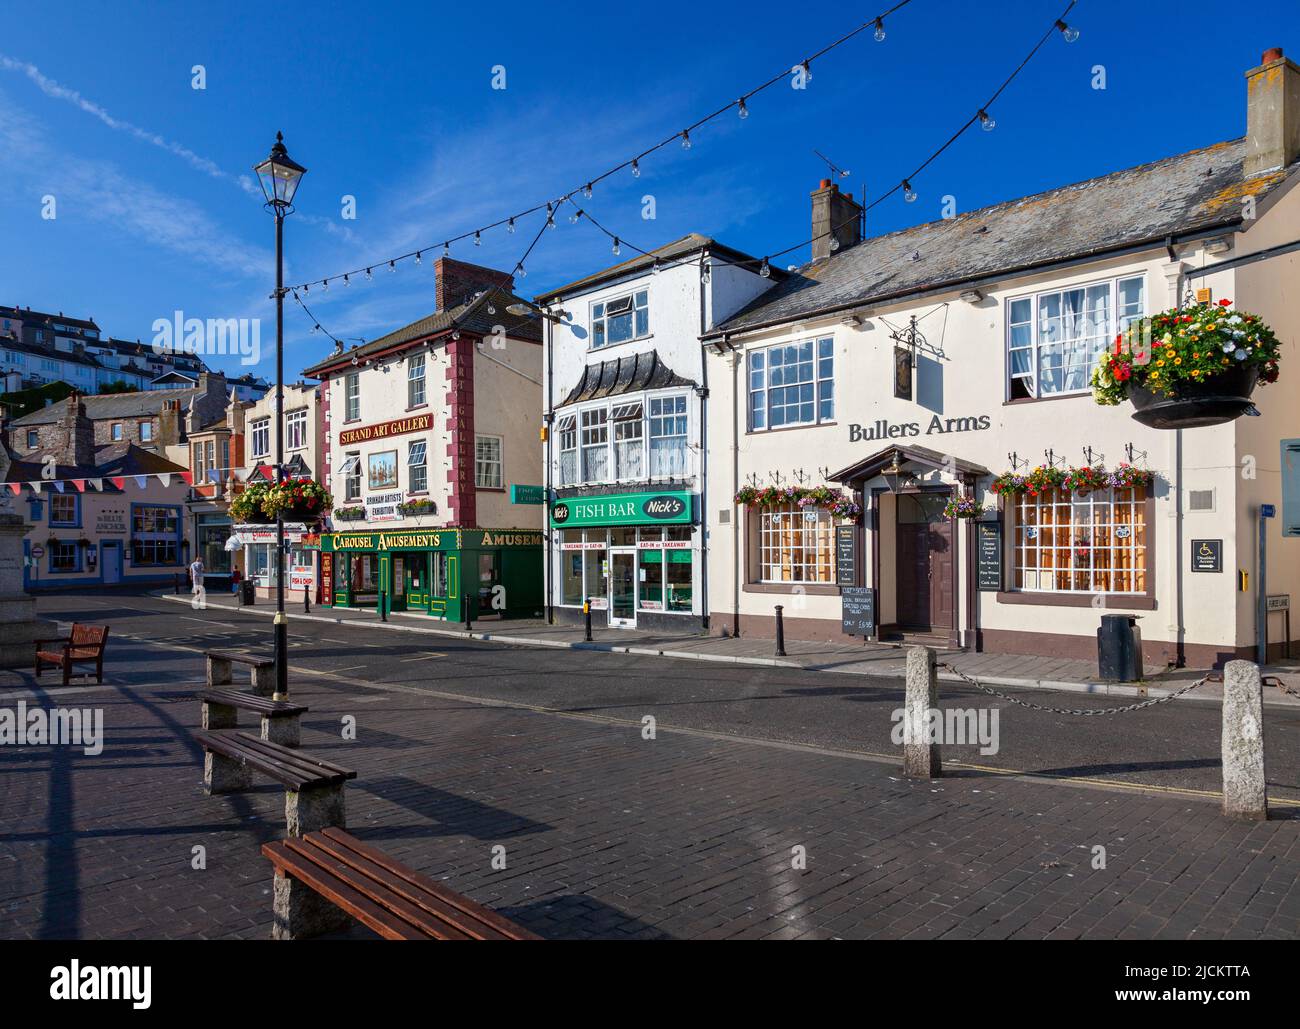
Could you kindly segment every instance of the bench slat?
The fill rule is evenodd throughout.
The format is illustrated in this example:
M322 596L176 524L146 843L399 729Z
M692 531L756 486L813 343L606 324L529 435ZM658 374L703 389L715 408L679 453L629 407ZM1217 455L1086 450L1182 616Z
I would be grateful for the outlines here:
M284 841L285 847L303 859L324 869L374 903L389 912L392 919L413 928L424 936L442 940L469 940L483 938L465 929L453 920L441 917L437 912L429 912L360 870L356 866L319 846L319 841L289 839Z
M338 828L330 827L303 838L323 837L363 858L367 859L431 897L458 910L511 939L540 939L536 934L516 924L501 914L449 889L444 885L398 862L385 853Z
M207 651L206 656L210 658L248 665L261 667L275 664L273 657L264 656L236 651Z
M428 938L426 934L396 919L388 912L332 873L290 851L283 841L262 844L262 852L272 863L275 868L296 878L377 933L389 940L418 940Z
M295 704L288 701L277 701L246 692L233 690L204 690L199 695L201 700L267 714L282 715L305 714L309 710L308 706Z
M356 776L357 772L308 758L299 752L235 731L197 731L193 738L205 749L251 766L292 789L299 790L309 786L336 785Z
M401 913L407 920L426 928L433 935L438 936L447 926L458 931L458 938L502 940L513 938L486 920L466 911L419 885L413 883L397 871L384 866L397 864L388 859L384 865L358 853L319 833L309 833L300 841L291 841L290 845L296 850L305 847L332 858L342 867L351 870L348 880L360 890L386 906L388 897L401 898L406 904ZM398 865L402 872L411 872Z

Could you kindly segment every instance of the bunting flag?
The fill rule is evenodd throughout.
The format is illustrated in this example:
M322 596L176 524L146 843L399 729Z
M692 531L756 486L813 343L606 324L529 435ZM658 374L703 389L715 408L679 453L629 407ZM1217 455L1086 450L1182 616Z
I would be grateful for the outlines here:
M51 480L51 485L61 494L64 492L65 488L64 482L61 480Z
M172 475L171 473L158 473L158 477L163 486L168 487L171 485Z
M137 486L141 489L145 489L147 486L148 475L137 475L134 476Z
M28 484L34 493L40 494L41 490L41 486L43 484L39 481L29 481Z
M187 471L173 472L135 474L130 476L94 477L64 479L7 481L0 484L9 488L12 493L19 495L24 484L35 494L40 494L44 488L49 487L61 493L65 493L67 484L71 483L78 493L86 493L88 484L93 491L103 491L105 481L119 490L124 490L128 478L132 478L140 489L148 488L150 479L156 479L165 489L175 485L177 478L190 487L194 482L194 473ZM219 484L223 481L221 469L209 469L203 477L209 482ZM246 477L232 471L232 476L246 482Z
M14 495L19 495L21 492L22 483L20 482L7 483Z
M103 491L103 478L91 478L86 480L95 491Z
M220 471L217 469L209 469L206 474L208 481L215 483L220 483Z
M125 489L125 477L111 477L109 480L116 489L124 491Z
M193 474L187 470L183 472L179 473L182 480L188 485L193 485Z
M78 492L83 493L85 492L86 484L86 480L82 479L72 479L72 483Z

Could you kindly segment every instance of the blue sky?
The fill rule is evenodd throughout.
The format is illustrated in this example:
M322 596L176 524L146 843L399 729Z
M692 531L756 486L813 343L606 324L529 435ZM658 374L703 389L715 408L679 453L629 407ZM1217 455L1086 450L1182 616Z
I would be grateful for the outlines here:
M291 155L309 169L287 228L287 282L318 278L438 241L564 192L740 95L877 12L862 5L718 4L664 0L655 5L411 4L0 4L0 302L94 317L108 334L150 340L155 318L263 318L263 375L273 371L273 222L242 180L282 129ZM601 185L586 206L611 229L646 249L696 230L759 256L809 237L809 192L826 172L814 148L853 173L841 186L873 197L899 181L979 107L1065 6L1065 0L914 0L888 20L883 44L865 33L816 63L806 91L780 85L753 99L745 122L731 113L695 133L689 153L675 145L646 160L639 180L625 172ZM872 234L937 218L945 194L963 211L1238 136L1245 131L1244 73L1272 45L1300 58L1300 3L1262 0L1247 11L1204 0L1083 0L1067 19L1082 32L1072 45L1055 36L996 104L994 132L971 131L914 181L918 202L892 197L868 216ZM432 261L307 298L319 320L335 335L371 339L433 310ZM613 263L609 239L564 217L531 256L519 292L530 295ZM532 234L523 224L513 237L500 230L453 248L453 256L508 269ZM292 303L286 306L286 373L294 376L330 347ZM641 197L655 196L657 219L642 220ZM193 65L204 65L207 89L191 88ZM505 66L506 90L492 89L493 67ZM57 218L41 218L45 195L56 197ZM347 195L356 197L356 220L340 217ZM1105 89L1092 88L1097 65L1105 67Z

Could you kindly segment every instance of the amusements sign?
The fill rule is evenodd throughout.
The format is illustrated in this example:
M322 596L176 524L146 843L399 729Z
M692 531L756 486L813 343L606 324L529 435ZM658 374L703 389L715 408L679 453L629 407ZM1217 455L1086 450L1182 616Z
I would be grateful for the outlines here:
M1001 591L1003 587L1003 545L1002 526L1000 522L976 522L976 542L977 586L980 591Z
M339 431L338 446L343 446L385 439L396 436L431 429L433 424L433 417L430 413L417 416L393 420L385 423Z
M870 587L845 587L841 589L842 611L842 632L847 635L873 636L875 633L874 589Z
M835 528L836 550L836 584L841 587L851 587L856 585L858 564L857 529L855 525L842 525Z

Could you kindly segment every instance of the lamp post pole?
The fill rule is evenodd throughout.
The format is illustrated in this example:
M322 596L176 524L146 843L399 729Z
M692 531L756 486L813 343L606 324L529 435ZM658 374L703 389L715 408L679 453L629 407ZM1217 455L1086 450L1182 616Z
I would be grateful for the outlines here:
M284 481L283 454L284 416L283 403L283 305L285 293L283 274L283 220L293 209L294 196L306 169L289 158L281 134L277 132L277 139L267 159L254 167L266 198L266 208L275 216L276 232L276 286L273 295L276 304L275 483L278 492ZM276 587L276 613L274 621L275 700L288 700L287 653L287 616L285 610L285 539L283 509L279 508L276 515L275 571Z

